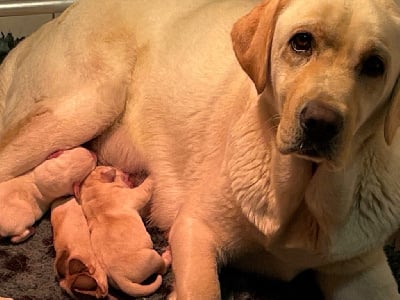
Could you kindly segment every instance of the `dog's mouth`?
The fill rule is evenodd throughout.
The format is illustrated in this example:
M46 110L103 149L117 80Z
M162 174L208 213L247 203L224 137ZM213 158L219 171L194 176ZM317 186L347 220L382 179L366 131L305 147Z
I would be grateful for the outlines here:
M309 145L305 143L297 143L299 145L285 148L280 146L278 149L281 154L288 155L293 155L300 158L310 162L311 166L311 176L314 176L320 166L323 165L330 170L337 170L343 167L341 158L338 155L338 144L322 146L318 147L318 145Z
M314 163L320 163L324 161L330 161L334 160L335 148L334 144L329 143L327 144L322 144L310 143L306 141L300 141L293 145L286 147L280 147L279 151L283 154L293 154L307 160L309 160Z

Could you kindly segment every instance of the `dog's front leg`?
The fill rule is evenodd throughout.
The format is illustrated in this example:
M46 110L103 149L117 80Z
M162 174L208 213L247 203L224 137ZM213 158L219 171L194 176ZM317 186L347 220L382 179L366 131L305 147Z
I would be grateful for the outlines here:
M205 300L220 299L220 291L218 278L217 257L217 244L215 241L214 235L205 222L189 215L181 211L173 225L170 232L169 239L172 255L172 266L175 277L175 289L168 299L183 299L187 300L194 299Z
M400 299L396 282L389 267L384 253L382 249L341 263L338 263L319 269L318 275L318 279L326 300L363 300L367 299L380 300L396 300Z

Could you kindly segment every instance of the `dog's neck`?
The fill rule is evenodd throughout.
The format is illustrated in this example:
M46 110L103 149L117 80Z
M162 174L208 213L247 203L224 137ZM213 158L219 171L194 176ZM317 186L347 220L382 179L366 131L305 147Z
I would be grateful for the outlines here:
M314 174L306 184L303 202L293 216L292 222L285 230L283 239L286 247L293 248L306 248L310 251L315 251L327 255L332 259L345 259L353 255L360 254L368 247L382 247L389 237L390 233L396 232L400 225L398 216L400 212L400 183L398 179L400 175L400 158L396 153L396 146L391 148L386 145L383 135L383 123L377 123L373 133L364 132L364 136L356 137L363 141L362 146L353 149L342 169L334 170L323 164L319 165ZM353 253L347 253L350 248Z
M346 253L344 248L362 251L366 241L377 236L376 245L382 244L387 237L382 234L396 231L400 224L393 212L400 215L400 184L395 181L400 175L400 167L393 157L394 151L386 146L381 130L382 124L371 133L363 132L364 136L356 137L363 140L363 146L352 150L342 168L334 170L327 164L321 163L314 171L312 162L292 155L283 155L275 148L275 128L269 123L270 117L265 112L265 105L260 102L242 116L232 130L232 141L228 146L227 161L233 198L248 220L263 233L266 246L279 243L282 247L301 248L322 253ZM354 243L354 234L359 238L359 247L350 247L345 243ZM367 232L381 228L382 235ZM338 240L342 242L335 245Z
M303 159L293 156L280 154L275 147L275 126L271 123L274 119L270 114L268 104L261 99L246 111L231 129L231 138L228 142L227 147L225 166L228 174L230 189L232 193L232 198L249 221L258 228L266 239L272 242L285 225L289 222L303 201L306 188L312 174L312 163Z

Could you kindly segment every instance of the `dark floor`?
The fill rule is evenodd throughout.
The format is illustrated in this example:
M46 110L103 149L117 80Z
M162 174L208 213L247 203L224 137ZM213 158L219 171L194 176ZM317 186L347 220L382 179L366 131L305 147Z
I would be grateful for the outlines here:
M51 226L47 215L38 225L36 234L25 243L18 245L12 245L6 242L0 243L0 296L12 297L16 300L66 300L71 298L62 292L57 283L53 269L54 250L52 244ZM302 274L290 283L268 280L253 274L245 274L232 270L222 270L220 279L223 299L236 300L291 300L298 299L317 300L322 298L311 272ZM157 293L147 298L140 298L154 300L165 299L171 288L172 274L168 273L164 278L164 283ZM396 278L400 279L400 258L399 253L393 251L391 247L386 248L389 260ZM160 232L153 229L151 233L157 250L166 245ZM112 291L116 299L132 299L131 297Z

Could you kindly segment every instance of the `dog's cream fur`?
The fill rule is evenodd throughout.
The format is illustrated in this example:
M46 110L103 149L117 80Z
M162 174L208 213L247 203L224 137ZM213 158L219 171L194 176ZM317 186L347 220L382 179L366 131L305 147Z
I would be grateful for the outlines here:
M98 136L92 145L102 162L131 172L144 167L151 173L156 185L151 210L151 222L169 231L178 299L218 299L220 295L217 273L218 265L230 263L242 268L289 280L306 268L315 268L326 299L400 299L382 249L384 242L400 225L400 174L399 139L394 135L399 124L399 79L400 16L398 0L345 0L341 1L267 0L258 5L256 1L234 0L219 1L201 0L106 1L82 0L20 44L9 56L1 68L0 81L0 166L0 181L15 177L41 163L50 153L58 149L78 145ZM299 112L308 100L324 101L340 113L344 121L339 140L331 157L317 159L290 152L299 134ZM315 51L308 57L293 53L289 40L298 31L310 31L315 39ZM363 59L371 53L378 54L385 62L386 69L382 76L371 78L360 73ZM46 137L45 144L36 137Z
M21 176L0 183L0 209L1 213L0 224L0 237L4 237L11 236L11 241L16 243L24 241L34 233L32 226L37 220L39 220L48 209L53 201L62 196L74 194L74 183L79 184L93 170L96 165L96 156L85 148L80 147L72 149L63 151L58 157L45 160L45 161L31 171Z
M130 189L128 174L109 166L98 166L90 174L82 184L79 194L79 199L88 222L92 246L98 260L107 274L110 284L130 295L136 297L149 295L155 292L161 285L162 277L171 263L171 256L169 250L160 255L153 249L153 244L150 236L147 232L145 226L139 213L149 202L152 194L153 186L151 179L147 179L136 188ZM143 282L154 275L155 277L152 282L147 284Z

